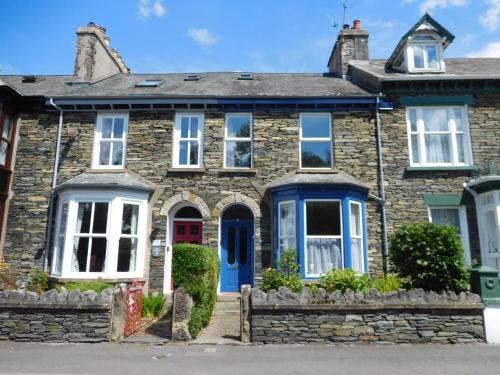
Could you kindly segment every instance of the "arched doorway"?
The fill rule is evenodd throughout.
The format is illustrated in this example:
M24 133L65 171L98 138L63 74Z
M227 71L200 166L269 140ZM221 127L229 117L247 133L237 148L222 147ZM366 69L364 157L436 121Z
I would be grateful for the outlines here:
M223 213L221 219L221 265L220 288L220 292L239 292L241 284L253 284L253 264L254 242L254 218L250 209L238 203L227 208Z
M172 244L174 245L180 243L202 244L202 216L200 212L197 208L190 206L186 206L181 208L175 213L173 221L173 229Z

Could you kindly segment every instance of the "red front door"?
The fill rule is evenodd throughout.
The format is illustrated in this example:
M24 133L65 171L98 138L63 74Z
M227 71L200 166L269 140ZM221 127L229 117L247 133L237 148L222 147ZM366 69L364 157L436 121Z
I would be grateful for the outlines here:
M174 221L173 236L173 245L180 243L202 244L202 221Z

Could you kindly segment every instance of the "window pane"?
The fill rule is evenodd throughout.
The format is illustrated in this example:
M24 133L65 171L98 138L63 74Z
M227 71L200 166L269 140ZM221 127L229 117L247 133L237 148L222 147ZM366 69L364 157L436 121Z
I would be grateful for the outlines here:
M436 69L438 68L437 51L436 46L432 45L427 45L429 46L425 46L425 48L427 55L427 68L432 69Z
M198 117L191 117L190 126L190 135L188 135L192 138L197 138L198 134Z
M419 149L418 144L418 135L412 135L411 138L412 155L412 159L413 163L419 163L420 161Z
M363 273L364 272L363 265L363 254L362 239L360 238L351 238L352 269L357 272L359 273Z
M417 113L416 109L409 109L408 114L409 122L410 120L411 130L413 132L417 132L418 128L417 127Z
M107 238L92 238L91 252L89 268L89 272L104 272L106 252Z
M72 265L72 272L86 272L87 253L88 254L89 237L75 237L74 242L73 250Z
M114 119L113 138L121 138L123 137L124 125L124 119L122 118L116 118Z
M97 233L101 234L106 233L107 228L108 210L108 203L95 203L94 214L93 229L93 233Z
M361 208L359 204L355 204L351 203L350 206L350 226L351 236L361 236L362 234L361 223Z
M236 251L236 240L235 231L234 227L230 227L228 231L228 237L227 262L230 266L231 265L235 263Z
M102 129L102 138L111 138L113 123L113 118L103 118Z
M13 119L8 116L5 116L4 122L4 126L2 134L2 138L4 138L10 140L11 136L11 132L13 125Z
M250 133L251 125L250 116L246 115L242 115L240 116L232 116L228 117L227 130L227 137L232 138L250 138Z
M59 229L59 233L57 241L57 253L55 256L55 273L60 274L62 270L62 264L64 249L66 234L67 217L68 211L68 204L64 203L61 207L61 216Z
M240 230L240 239L239 237L240 243L240 249L239 247L240 255L239 264L242 265L246 265L248 256L248 235L247 228L243 226Z
M464 163L465 161L464 142L464 138L462 134L457 134L456 137L458 158L458 162L460 163Z
M424 68L424 62L423 51L422 47L416 45L412 47L414 59L414 67L418 69L420 69Z
M110 142L106 142L102 141L100 146L99 163L99 165L109 165L109 160L110 154L111 144Z
M177 226L177 231L175 232L179 235L185 235L186 231L186 228L184 224L181 224Z
M428 163L450 163L451 161L450 137L448 134L442 135L435 135L425 134L425 143Z
M139 210L139 206L134 204L124 204L123 208L122 225L121 233L126 234L137 235L137 227Z
M198 235L199 233L199 226L196 224L190 226L190 234L193 235Z
M184 141L179 143L179 165L187 165L188 163L188 148L189 142L186 142Z
M134 272L136 269L136 259L138 239L134 238L120 238L119 243L118 253L117 272Z
M1 140L0 141L0 164L5 166L6 162L8 148L8 144L5 142Z
M464 130L463 129L462 110L457 108L453 110L454 118L455 122L456 130L460 132Z
M341 235L340 202L326 201L315 201L313 202L306 202L307 228L307 236L321 236L325 235L328 236Z
M78 202L78 210L76 228L76 233L89 233L92 209L92 202Z
M423 109L422 112L423 112L424 126L425 131L449 131L448 116L446 109Z
M183 138L188 138L189 136L189 117L182 117L181 120L181 133L180 137Z
M198 141L191 141L190 144L189 164L192 165L197 165L198 163Z
M459 213L459 209L439 209L433 208L431 210L432 222L436 224L445 225L451 225L455 227L458 231L458 233L461 233Z
M239 141L241 142L233 141L226 141L226 167L233 168L244 168L242 167L251 168L251 142L247 142Z
M117 166L122 165L123 161L123 141L121 141L115 142L117 141L113 142L112 161L112 165Z
M279 247L280 251L285 251L291 249L296 249L296 244L295 237L287 237L283 238L280 238L280 240Z
M302 134L302 138L330 138L330 122L328 116L302 116L301 122Z
M308 238L306 242L307 264L307 274L312 275L317 275L324 274L333 269L338 269L342 268L342 256L341 251L342 247L342 243L341 239L319 238Z
M301 141L301 148L302 168L313 168L318 167L327 168L331 167L332 163L331 152L331 142L307 142Z
M295 212L294 208L295 202L289 202L287 203L283 203L279 205L279 235L284 237L289 236L295 236Z
M487 244L487 249L489 254L495 254L499 253L500 239L500 232L499 234L500 228L496 225L495 210L489 210L485 216L486 222Z

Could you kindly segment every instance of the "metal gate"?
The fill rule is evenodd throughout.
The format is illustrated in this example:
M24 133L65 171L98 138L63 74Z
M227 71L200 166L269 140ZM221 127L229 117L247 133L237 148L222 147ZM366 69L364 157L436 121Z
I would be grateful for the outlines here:
M127 288L127 302L126 311L124 333L125 338L130 335L136 331L141 327L142 311L143 283L143 282L138 280L134 280Z

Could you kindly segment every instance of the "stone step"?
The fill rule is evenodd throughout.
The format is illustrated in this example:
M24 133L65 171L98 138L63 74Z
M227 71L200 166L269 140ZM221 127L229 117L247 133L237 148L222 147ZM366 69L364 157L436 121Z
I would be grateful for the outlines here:
M219 294L217 297L217 302L238 302L240 299L240 293L222 293L224 294Z

